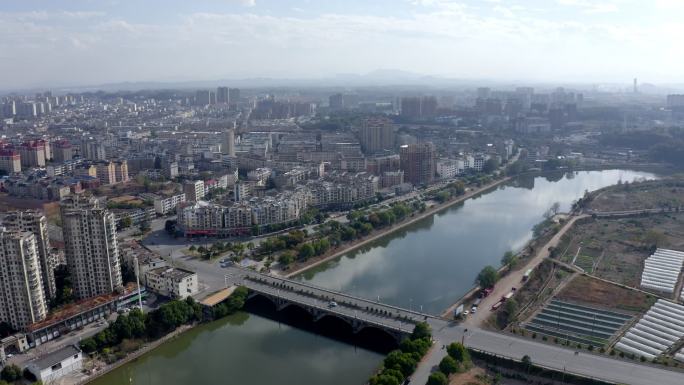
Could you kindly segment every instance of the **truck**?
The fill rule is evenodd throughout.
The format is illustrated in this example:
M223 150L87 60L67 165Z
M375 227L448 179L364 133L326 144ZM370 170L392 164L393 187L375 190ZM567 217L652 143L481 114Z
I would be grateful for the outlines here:
M514 293L515 292L511 291L501 297L500 302L502 302L502 303L513 297Z
M486 288L481 291L480 297L483 298L489 296L493 291L494 290L493 287L489 287L491 288Z
M528 269L524 274L522 278L522 282L526 282L528 280L532 273L533 269Z
M493 305L492 305L491 309L492 311L496 311L503 303L504 302L500 301L498 302Z

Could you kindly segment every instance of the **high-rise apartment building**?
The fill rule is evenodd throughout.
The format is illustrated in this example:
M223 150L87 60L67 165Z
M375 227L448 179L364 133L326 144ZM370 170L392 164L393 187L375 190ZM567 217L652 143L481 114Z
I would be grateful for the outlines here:
M116 184L116 168L114 162L108 161L100 161L96 163L96 171L97 177L102 185Z
M35 140L26 142L19 146L19 152L21 160L21 165L24 167L45 167L46 163L45 154L45 142L41 140Z
M401 99L401 115L407 117L416 118L421 116L421 102L420 98L416 97L407 97Z
M6 174L10 174L17 173L21 172L21 160L19 152L14 149L10 148L0 148L0 170L4 171Z
M64 162L73 159L73 150L72 146L70 142L64 139L54 142L52 148L53 159L58 162Z
M401 168L404 173L404 180L415 185L431 183L434 179L435 169L435 148L433 143L424 143L404 145L400 147L400 152Z
M97 199L74 196L69 196L60 202L62 224L66 258L77 298L87 298L110 293L122 287L122 277L119 258L119 251L116 234L116 223L114 215L101 205Z
M231 104L235 104L239 102L240 98L240 89L238 88L230 88L229 91L229 101Z
M105 145L101 142L96 139L90 138L82 141L80 149L81 151L81 156L83 159L94 160L104 160L107 158Z
M186 181L183 185L183 192L185 193L187 201L196 202L204 198L205 194L205 188L203 180L197 180L195 181Z
M393 126L391 121L389 119L382 117L378 117L374 118L369 118L364 121L359 132L360 141L363 151L368 154L371 154L394 148L395 139Z
M339 93L329 96L329 108L332 110L340 110L344 108L344 98L343 94Z
M206 90L198 90L196 93L195 100L195 104L199 106L206 106L212 104L212 98L215 98L215 94L213 92Z
M221 151L224 155L228 155L232 157L236 156L235 155L235 129L230 128L223 133L223 138L221 146Z
M35 242L41 273L41 277L45 299L52 299L56 297L56 286L54 273L57 263L55 256L50 251L47 220L45 215L41 211L35 210L25 210L23 211L15 211L7 213L3 220L3 226L10 230L20 232L20 231L32 233L35 237Z
M119 160L114 162L114 167L115 179L116 183L124 183L129 181L128 166L127 160Z
M30 324L43 320L47 314L47 306L42 284L40 264L38 258L35 236L31 232L9 231L0 228L0 321L8 323L12 328L19 330L25 329Z
M228 87L218 87L216 93L216 102L219 104L227 104L230 102L229 89Z

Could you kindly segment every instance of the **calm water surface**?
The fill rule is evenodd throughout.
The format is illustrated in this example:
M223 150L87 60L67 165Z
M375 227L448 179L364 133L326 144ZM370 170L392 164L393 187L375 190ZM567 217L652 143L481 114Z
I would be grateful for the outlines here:
M520 178L483 195L418 222L404 229L301 275L299 279L366 298L377 298L386 303L419 310L438 315L472 287L477 273L486 265L499 266L501 258L507 250L520 250L532 237L532 227L543 220L543 215L556 202L561 203L561 211L567 211L573 202L583 195L586 189L591 191L623 181L631 181L641 178L655 178L653 174L642 172L610 170L602 171L559 173L552 176Z
M508 250L518 250L532 238L532 227L543 219L543 214L557 201L564 211L587 190L593 190L624 181L632 181L638 178L654 178L653 173L611 170L560 174L550 177L529 177L513 181L477 198L426 219L302 275L298 278L315 284L369 298L379 298L384 302L434 313L440 313L473 286L474 278L481 268L489 264L498 266L502 255ZM363 384L383 358L380 354L308 332L259 316L240 313L226 319L197 328L166 344L140 359L119 369L96 381L94 385L183 385L187 384L266 385L356 385Z

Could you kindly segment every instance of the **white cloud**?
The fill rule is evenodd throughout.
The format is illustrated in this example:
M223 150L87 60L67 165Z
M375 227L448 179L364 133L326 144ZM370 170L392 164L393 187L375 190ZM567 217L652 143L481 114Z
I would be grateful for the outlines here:
M651 24L609 19L599 16L549 18L545 13L505 2L468 6L456 1L440 0L412 0L412 14L408 16L328 13L315 14L315 9L307 8L307 16L277 16L259 13L257 8L235 13L190 13L175 21L144 24L98 12L58 12L0 13L0 52L12 52L13 60L0 60L0 85L15 86L53 81L57 72L63 82L75 84L179 78L202 79L260 76L313 77L352 72L363 73L379 68L398 68L422 73L456 76L461 78L548 79L578 80L586 74L609 79L656 76L667 80L679 76L677 63L684 60L684 52L672 48L672 40L664 37L684 35L684 26L675 22L656 18ZM561 6L579 10L574 15L596 11L581 0L557 0Z

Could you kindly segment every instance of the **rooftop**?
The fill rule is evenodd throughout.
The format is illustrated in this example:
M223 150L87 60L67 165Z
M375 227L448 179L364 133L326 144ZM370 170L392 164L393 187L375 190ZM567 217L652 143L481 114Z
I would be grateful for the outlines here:
M82 351L74 345L68 345L60 349L47 354L29 362L28 366L34 366L41 370L49 368L63 361L80 353Z

